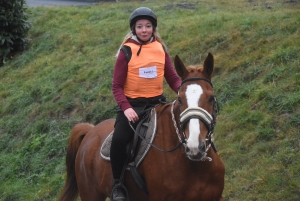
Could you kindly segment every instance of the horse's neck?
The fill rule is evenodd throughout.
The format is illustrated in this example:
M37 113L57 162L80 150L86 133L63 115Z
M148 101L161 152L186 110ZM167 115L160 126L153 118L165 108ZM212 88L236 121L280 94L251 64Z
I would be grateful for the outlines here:
M164 127L168 127L168 130L171 131L176 131L176 127L178 127L178 122L177 124L178 117L176 117L176 114L171 111L172 103L168 103L170 104L158 105L160 106L156 107L157 117L157 121L158 125L163 125ZM174 124L174 120L176 121L175 126ZM170 132L171 134L172 136L172 132Z
M172 105L170 102L169 104L161 105L160 106L156 108L157 116L157 132L162 134L164 136L163 138L164 140L158 143L163 144L167 144L167 147L169 144L176 145L180 142L180 140L178 136L180 131L177 129L179 129L178 120L177 122L178 117L176 117L176 113L173 113L172 115L171 109ZM174 111L176 111L175 108ZM174 122L175 120L175 124Z

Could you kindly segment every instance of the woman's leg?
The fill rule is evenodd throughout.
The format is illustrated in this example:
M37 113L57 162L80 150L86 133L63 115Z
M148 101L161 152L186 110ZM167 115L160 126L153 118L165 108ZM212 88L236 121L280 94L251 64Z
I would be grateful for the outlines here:
M134 132L133 132L125 115L124 116L124 112L121 111L117 113L117 115L114 133L112 138L112 142L111 146L110 155L112 169L114 181L114 184L111 196L111 201L123 201L127 200L126 196L127 192L126 187L122 184L120 180L121 178L123 169L126 162L127 155L126 150L127 144L132 140Z
M114 179L120 180L120 179L126 158L127 157L126 152L126 147L128 143L132 140L133 136L133 131L129 125L128 121L126 117L123 112L118 112L115 124L115 128L114 133L112 139L112 141L110 153L111 162L113 174Z

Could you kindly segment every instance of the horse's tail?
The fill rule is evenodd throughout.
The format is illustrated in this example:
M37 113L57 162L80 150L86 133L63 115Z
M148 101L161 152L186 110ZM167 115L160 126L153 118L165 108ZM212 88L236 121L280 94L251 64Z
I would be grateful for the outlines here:
M58 201L71 201L75 200L78 196L78 188L76 180L75 169L75 161L78 149L83 139L90 129L94 127L94 126L90 124L80 123L82 124L77 124L72 130L70 135L66 157L66 161L67 175L65 183Z

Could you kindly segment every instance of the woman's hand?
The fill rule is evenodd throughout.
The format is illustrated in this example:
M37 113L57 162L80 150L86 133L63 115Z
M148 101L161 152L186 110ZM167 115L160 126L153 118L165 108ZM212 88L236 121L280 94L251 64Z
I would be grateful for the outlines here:
M125 110L124 113L128 120L129 121L133 123L135 123L139 118L137 114L132 108L129 108Z

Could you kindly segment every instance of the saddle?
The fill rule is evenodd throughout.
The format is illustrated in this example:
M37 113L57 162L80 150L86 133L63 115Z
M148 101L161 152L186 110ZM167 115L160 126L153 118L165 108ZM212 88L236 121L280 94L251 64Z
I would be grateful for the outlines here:
M147 154L155 137L157 125L157 115L154 107L152 109L145 112L142 118L136 127L134 137L130 144L127 147L127 153L129 154L129 158L126 170L130 170L133 177L135 181L142 190L146 193L148 193L146 185L144 180L139 174L137 170L138 167L141 163ZM101 147L100 152L101 157L106 160L110 161L110 150L112 138L114 131L112 131L105 140Z

